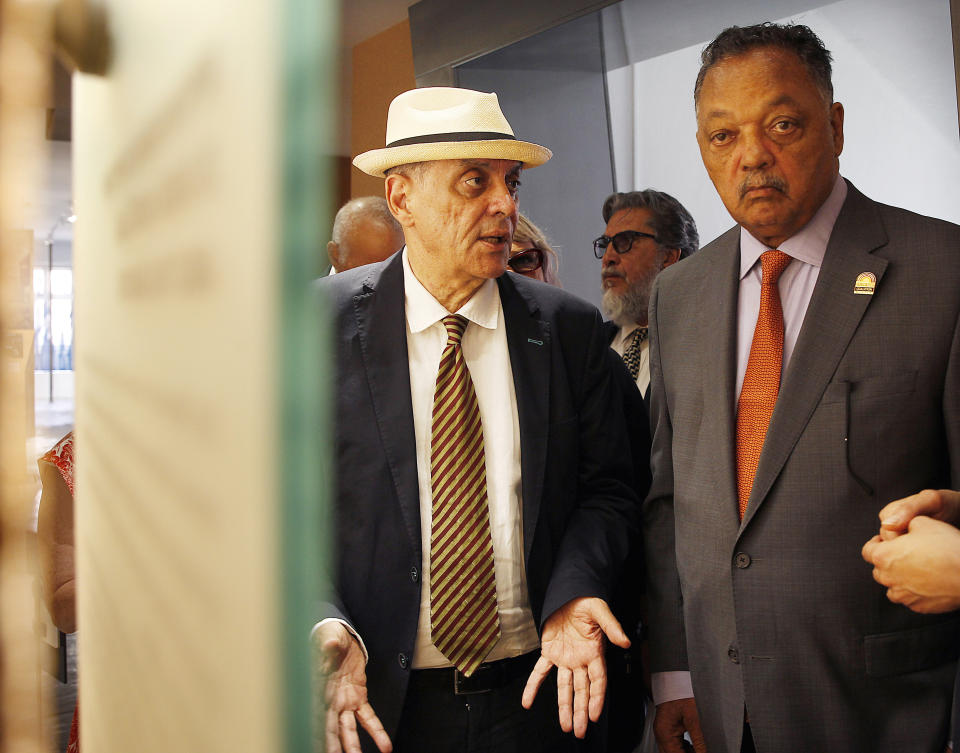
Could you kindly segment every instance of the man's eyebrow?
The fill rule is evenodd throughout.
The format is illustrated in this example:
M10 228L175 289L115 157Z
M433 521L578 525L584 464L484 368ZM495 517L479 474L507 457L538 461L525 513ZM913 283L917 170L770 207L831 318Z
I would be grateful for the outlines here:
M728 116L728 111L724 110L716 109L706 113L702 116L706 119L722 118Z

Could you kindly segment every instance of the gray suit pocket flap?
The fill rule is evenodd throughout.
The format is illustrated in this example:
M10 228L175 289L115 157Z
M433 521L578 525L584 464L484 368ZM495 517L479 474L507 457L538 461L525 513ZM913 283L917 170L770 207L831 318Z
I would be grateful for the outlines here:
M909 371L895 374L873 376L851 383L851 398L855 400L864 400L913 393L917 377L917 371Z
M860 401L913 393L917 377L918 371L910 371L894 374L876 375L857 380L842 380L829 383L826 388L821 403L832 403L845 401L849 398L855 400Z
M864 638L866 672L870 677L885 677L932 669L957 658L960 653L960 619L954 619L920 628L889 633L869 635Z

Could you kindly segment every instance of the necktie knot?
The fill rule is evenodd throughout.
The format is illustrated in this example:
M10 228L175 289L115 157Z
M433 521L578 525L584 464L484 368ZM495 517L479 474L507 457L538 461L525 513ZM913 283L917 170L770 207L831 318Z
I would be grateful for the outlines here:
M448 334L448 344L454 344L459 345L468 322L466 318L460 315L454 314L443 317L442 322Z
M792 260L792 257L782 251L774 249L764 252L761 256L762 278L761 285L776 285L780 276Z

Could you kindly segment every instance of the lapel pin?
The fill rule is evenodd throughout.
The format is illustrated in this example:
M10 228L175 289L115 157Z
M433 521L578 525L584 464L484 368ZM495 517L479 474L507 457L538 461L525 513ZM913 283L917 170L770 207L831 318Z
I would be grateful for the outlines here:
M536 344L534 345L542 346L544 341L535 339L529 338L527 340L528 343Z
M854 288L854 293L864 295L874 295L876 284L876 275L871 272L864 272L859 274L856 280Z

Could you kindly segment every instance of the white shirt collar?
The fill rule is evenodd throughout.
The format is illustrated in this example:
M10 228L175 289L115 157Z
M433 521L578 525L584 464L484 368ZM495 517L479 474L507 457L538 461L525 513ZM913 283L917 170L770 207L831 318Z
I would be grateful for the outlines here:
M847 185L839 173L830 194L809 222L798 232L780 245L779 249L790 256L803 262L819 268L822 264L828 242L837 218L847 195ZM740 279L744 278L763 253L771 248L757 239L741 226L740 233Z
M411 332L416 333L424 330L443 319L449 313L422 284L416 277L409 264L407 249L405 245L402 252L402 260L404 276L405 305L407 322ZM487 279L467 302L456 312L477 325L490 329L496 329L499 316L499 292L495 279Z

